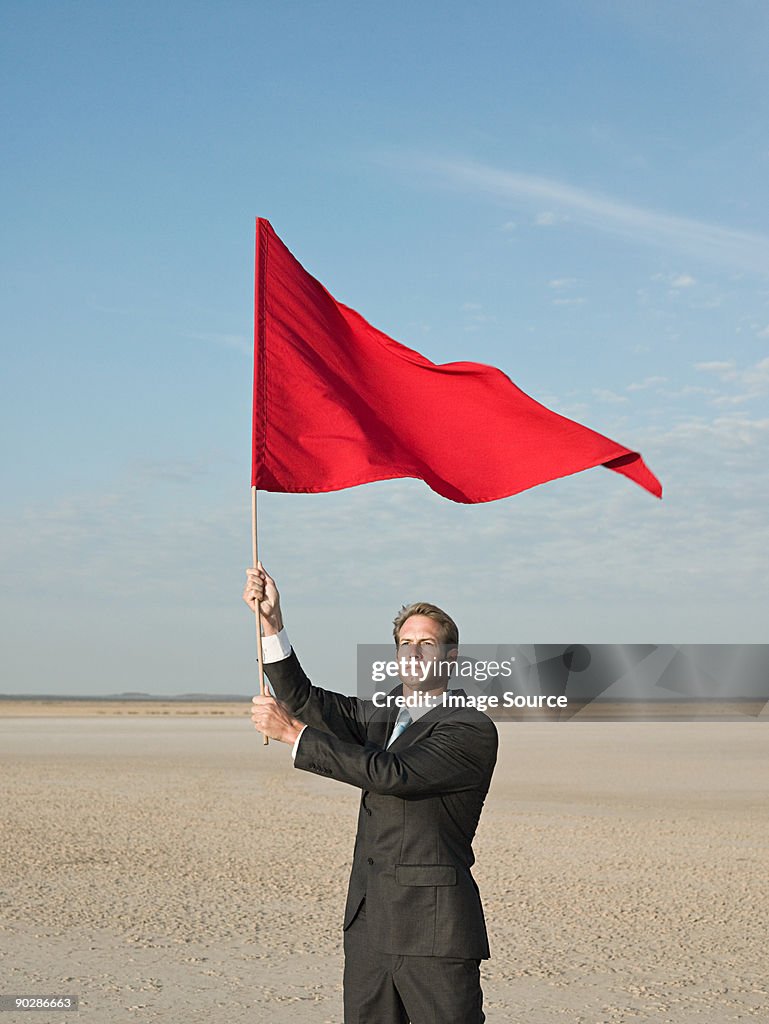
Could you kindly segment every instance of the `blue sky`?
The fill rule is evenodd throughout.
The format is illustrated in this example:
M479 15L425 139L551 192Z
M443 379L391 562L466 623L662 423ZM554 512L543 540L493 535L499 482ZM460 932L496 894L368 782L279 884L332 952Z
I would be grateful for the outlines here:
M249 439L254 216L265 216L309 271L374 324L438 362L472 359L500 366L530 395L641 452L666 489L661 503L617 475L598 469L487 506L454 506L415 481L387 482L329 495L261 497L261 551L282 589L292 636L312 675L342 689L350 685L355 643L380 641L400 603L423 597L448 607L468 642L765 642L768 615L769 177L769 12L762 2L554 2L544 4L150 3L3 3L2 211L3 667L0 692L248 692L254 687L253 631L238 597L250 551Z

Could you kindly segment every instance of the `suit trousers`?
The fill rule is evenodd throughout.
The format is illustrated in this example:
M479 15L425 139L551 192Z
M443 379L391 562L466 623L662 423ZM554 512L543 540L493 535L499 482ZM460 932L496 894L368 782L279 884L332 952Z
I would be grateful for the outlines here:
M467 1024L484 1024L480 983L479 959L385 954L369 947L366 919L366 904L364 900L355 918L344 933L345 966L344 971L344 1024Z

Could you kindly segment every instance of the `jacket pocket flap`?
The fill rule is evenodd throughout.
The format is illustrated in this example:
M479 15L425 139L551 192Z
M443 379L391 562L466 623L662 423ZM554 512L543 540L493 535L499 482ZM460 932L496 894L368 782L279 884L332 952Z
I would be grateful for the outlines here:
M456 885L456 869L450 865L402 865L396 865L396 882L401 885L416 886Z

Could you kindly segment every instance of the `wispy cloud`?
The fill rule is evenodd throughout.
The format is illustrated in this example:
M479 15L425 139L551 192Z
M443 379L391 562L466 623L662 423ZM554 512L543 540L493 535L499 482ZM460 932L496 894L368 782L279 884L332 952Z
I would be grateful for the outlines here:
M632 241L670 249L737 269L766 275L769 271L769 239L766 235L737 229L647 208L545 177L513 172L468 160L405 156L387 158L390 165L462 190L491 198L510 206L534 205L535 224L551 227L564 220L592 229L619 235ZM688 273L680 276L678 287L686 287L695 282Z
M565 218L563 218L553 211L549 210L545 211L542 211L536 214L534 221L537 226L548 227L553 226Z
M664 376L649 376L638 382L634 382L626 386L627 391L632 392L646 390L667 383L668 378Z
M485 326L496 322L496 318L492 315L487 313L481 304L470 302L462 303L461 309L464 316L464 330L467 332L475 332L480 330Z
M611 404L620 404L628 401L627 397L619 394L608 389L602 388L595 388L591 390L593 394L599 401Z
M695 369L714 375L720 381L735 388L735 394L720 395L713 401L718 405L738 405L767 394L769 390L769 357L765 357L752 366L739 367L734 360L724 361L712 361L695 364Z
M696 284L696 279L690 274L683 273L676 276L671 280L671 286L675 289L680 289L692 287Z

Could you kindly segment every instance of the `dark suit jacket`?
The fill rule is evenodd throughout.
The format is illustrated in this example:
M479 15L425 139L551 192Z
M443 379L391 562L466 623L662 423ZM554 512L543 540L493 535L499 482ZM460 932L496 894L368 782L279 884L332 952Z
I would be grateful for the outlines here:
M442 956L481 959L490 956L479 891L470 871L474 860L472 842L495 764L498 741L496 726L487 715L474 709L453 709L438 705L412 724L388 750L384 750L399 708L377 709L372 702L313 687L293 652L287 659L264 666L275 693L307 727L301 737L294 767L354 785L363 790L344 923L347 929L365 897L369 944L378 951L398 955Z

